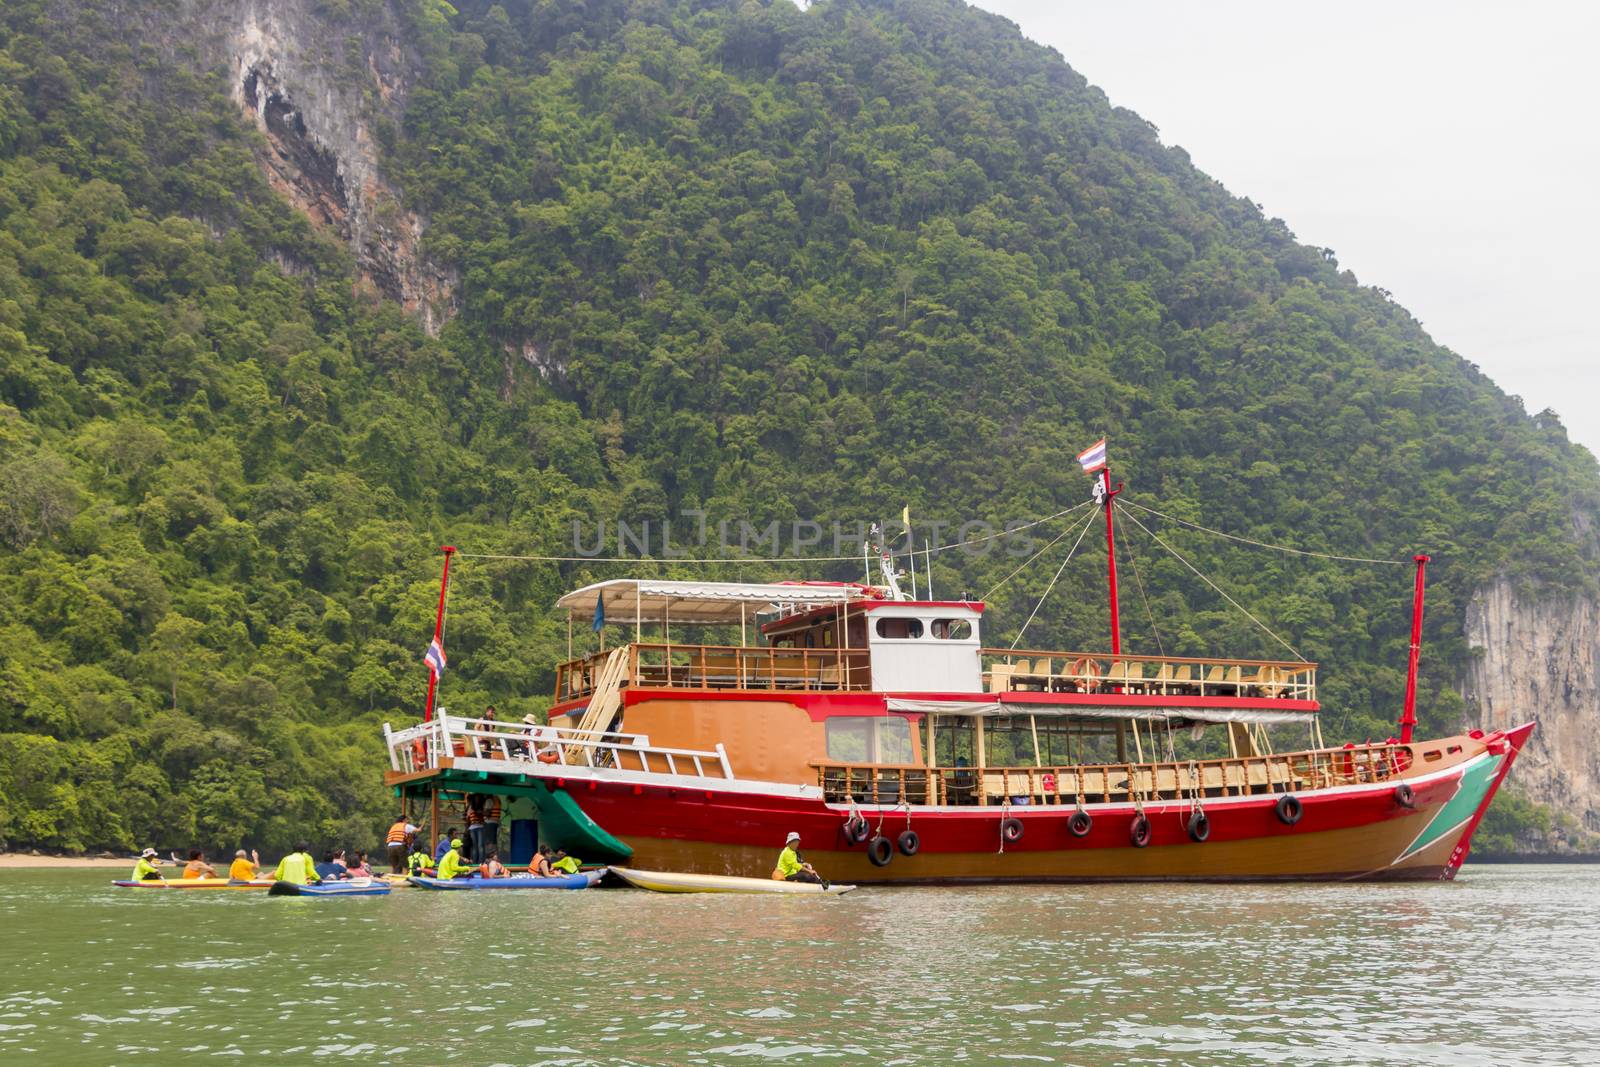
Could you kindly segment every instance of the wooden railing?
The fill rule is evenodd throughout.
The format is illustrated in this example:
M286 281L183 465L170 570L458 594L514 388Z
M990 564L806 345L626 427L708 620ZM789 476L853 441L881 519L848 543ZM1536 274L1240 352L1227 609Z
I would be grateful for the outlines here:
M989 692L1026 691L1105 694L1110 693L1208 697L1250 697L1302 701L1316 701L1316 664L1307 662L1152 656L1125 656L1118 658L1102 653L988 649L980 649L985 687Z
M629 645L629 663L625 683L632 686L704 689L817 690L868 689L870 672L866 650L860 650L635 643ZM609 650L558 665L556 675L556 702L583 698L592 692L600 666L610 654Z
M1413 755L1408 746L1378 744L1275 755L1162 763L990 768L814 763L826 801L877 804L999 805L1006 802L1045 805L1173 800L1264 794L1386 781L1401 776L1412 765Z
M462 718L449 715L396 732L385 726L385 737L394 773L410 774L439 768L441 758L504 761L504 773L527 773L540 765L599 767L725 780L735 777L722 744L711 750L690 750L652 745L648 736Z

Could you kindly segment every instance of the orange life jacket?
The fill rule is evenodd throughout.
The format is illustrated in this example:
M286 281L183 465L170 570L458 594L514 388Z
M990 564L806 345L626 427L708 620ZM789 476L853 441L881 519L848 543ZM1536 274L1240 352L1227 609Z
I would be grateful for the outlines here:
M406 829L407 823L403 820L392 825L387 834L386 843L391 845L398 844L404 845L406 838Z

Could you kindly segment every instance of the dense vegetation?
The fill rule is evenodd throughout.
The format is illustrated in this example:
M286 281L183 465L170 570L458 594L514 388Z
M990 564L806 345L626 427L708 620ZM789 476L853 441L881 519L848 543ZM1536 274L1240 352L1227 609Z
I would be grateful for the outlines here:
M1547 413L1532 419L1470 365L1432 343L1406 311L1213 181L1013 26L949 0L833 0L824 3L567 0L398 4L422 71L402 128L384 127L390 176L430 221L427 254L461 270L461 313L433 339L392 306L353 295L350 255L270 192L222 75L127 27L125 5L11 0L0 22L0 841L69 849L183 843L280 845L299 833L367 841L384 816L377 724L418 714L441 542L480 552L569 556L573 523L684 517L853 523L900 513L947 521L1028 519L1078 502L1088 489L1071 456L1104 432L1130 500L1251 537L1361 556L1435 554L1421 712L1426 729L1459 725L1463 605L1486 577L1575 581L1594 552L1569 517L1596 504L1595 464ZM1324 670L1329 736L1385 736L1395 715L1404 667L1409 571L1256 553L1164 523L1159 532ZM566 634L547 606L561 590L625 566L464 561L452 591L446 704L540 709ZM1277 655L1279 648L1137 530L1128 529L1123 619L1133 649ZM1033 646L1103 644L1102 552L1084 551L1027 633ZM1071 537L996 593L988 643L1008 643L1050 580ZM941 589L989 590L1019 562L1001 552L939 556L934 577ZM329 22L376 17L378 0L323 3ZM771 568L678 565L678 574L762 576ZM857 565L815 564L804 577L856 577Z

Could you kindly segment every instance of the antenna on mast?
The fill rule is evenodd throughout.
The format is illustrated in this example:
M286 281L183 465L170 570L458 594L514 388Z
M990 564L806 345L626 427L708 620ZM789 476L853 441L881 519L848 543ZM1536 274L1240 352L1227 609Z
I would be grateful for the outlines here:
M871 532L876 541L879 554L880 570L891 601L903 601L908 599L899 584L898 579L903 576L894 569L893 557L885 542L881 525L875 522L871 528Z

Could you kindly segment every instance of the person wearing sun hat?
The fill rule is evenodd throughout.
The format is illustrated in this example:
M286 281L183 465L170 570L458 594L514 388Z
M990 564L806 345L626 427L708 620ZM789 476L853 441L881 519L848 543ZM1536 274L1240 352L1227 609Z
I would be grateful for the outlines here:
M799 849L800 833L791 831L787 836L772 877L775 880L820 884L825 890L829 883L820 876L811 865L801 859Z
M131 877L132 881L159 880L165 880L159 870L161 862L157 853L153 848L146 848L142 852Z

